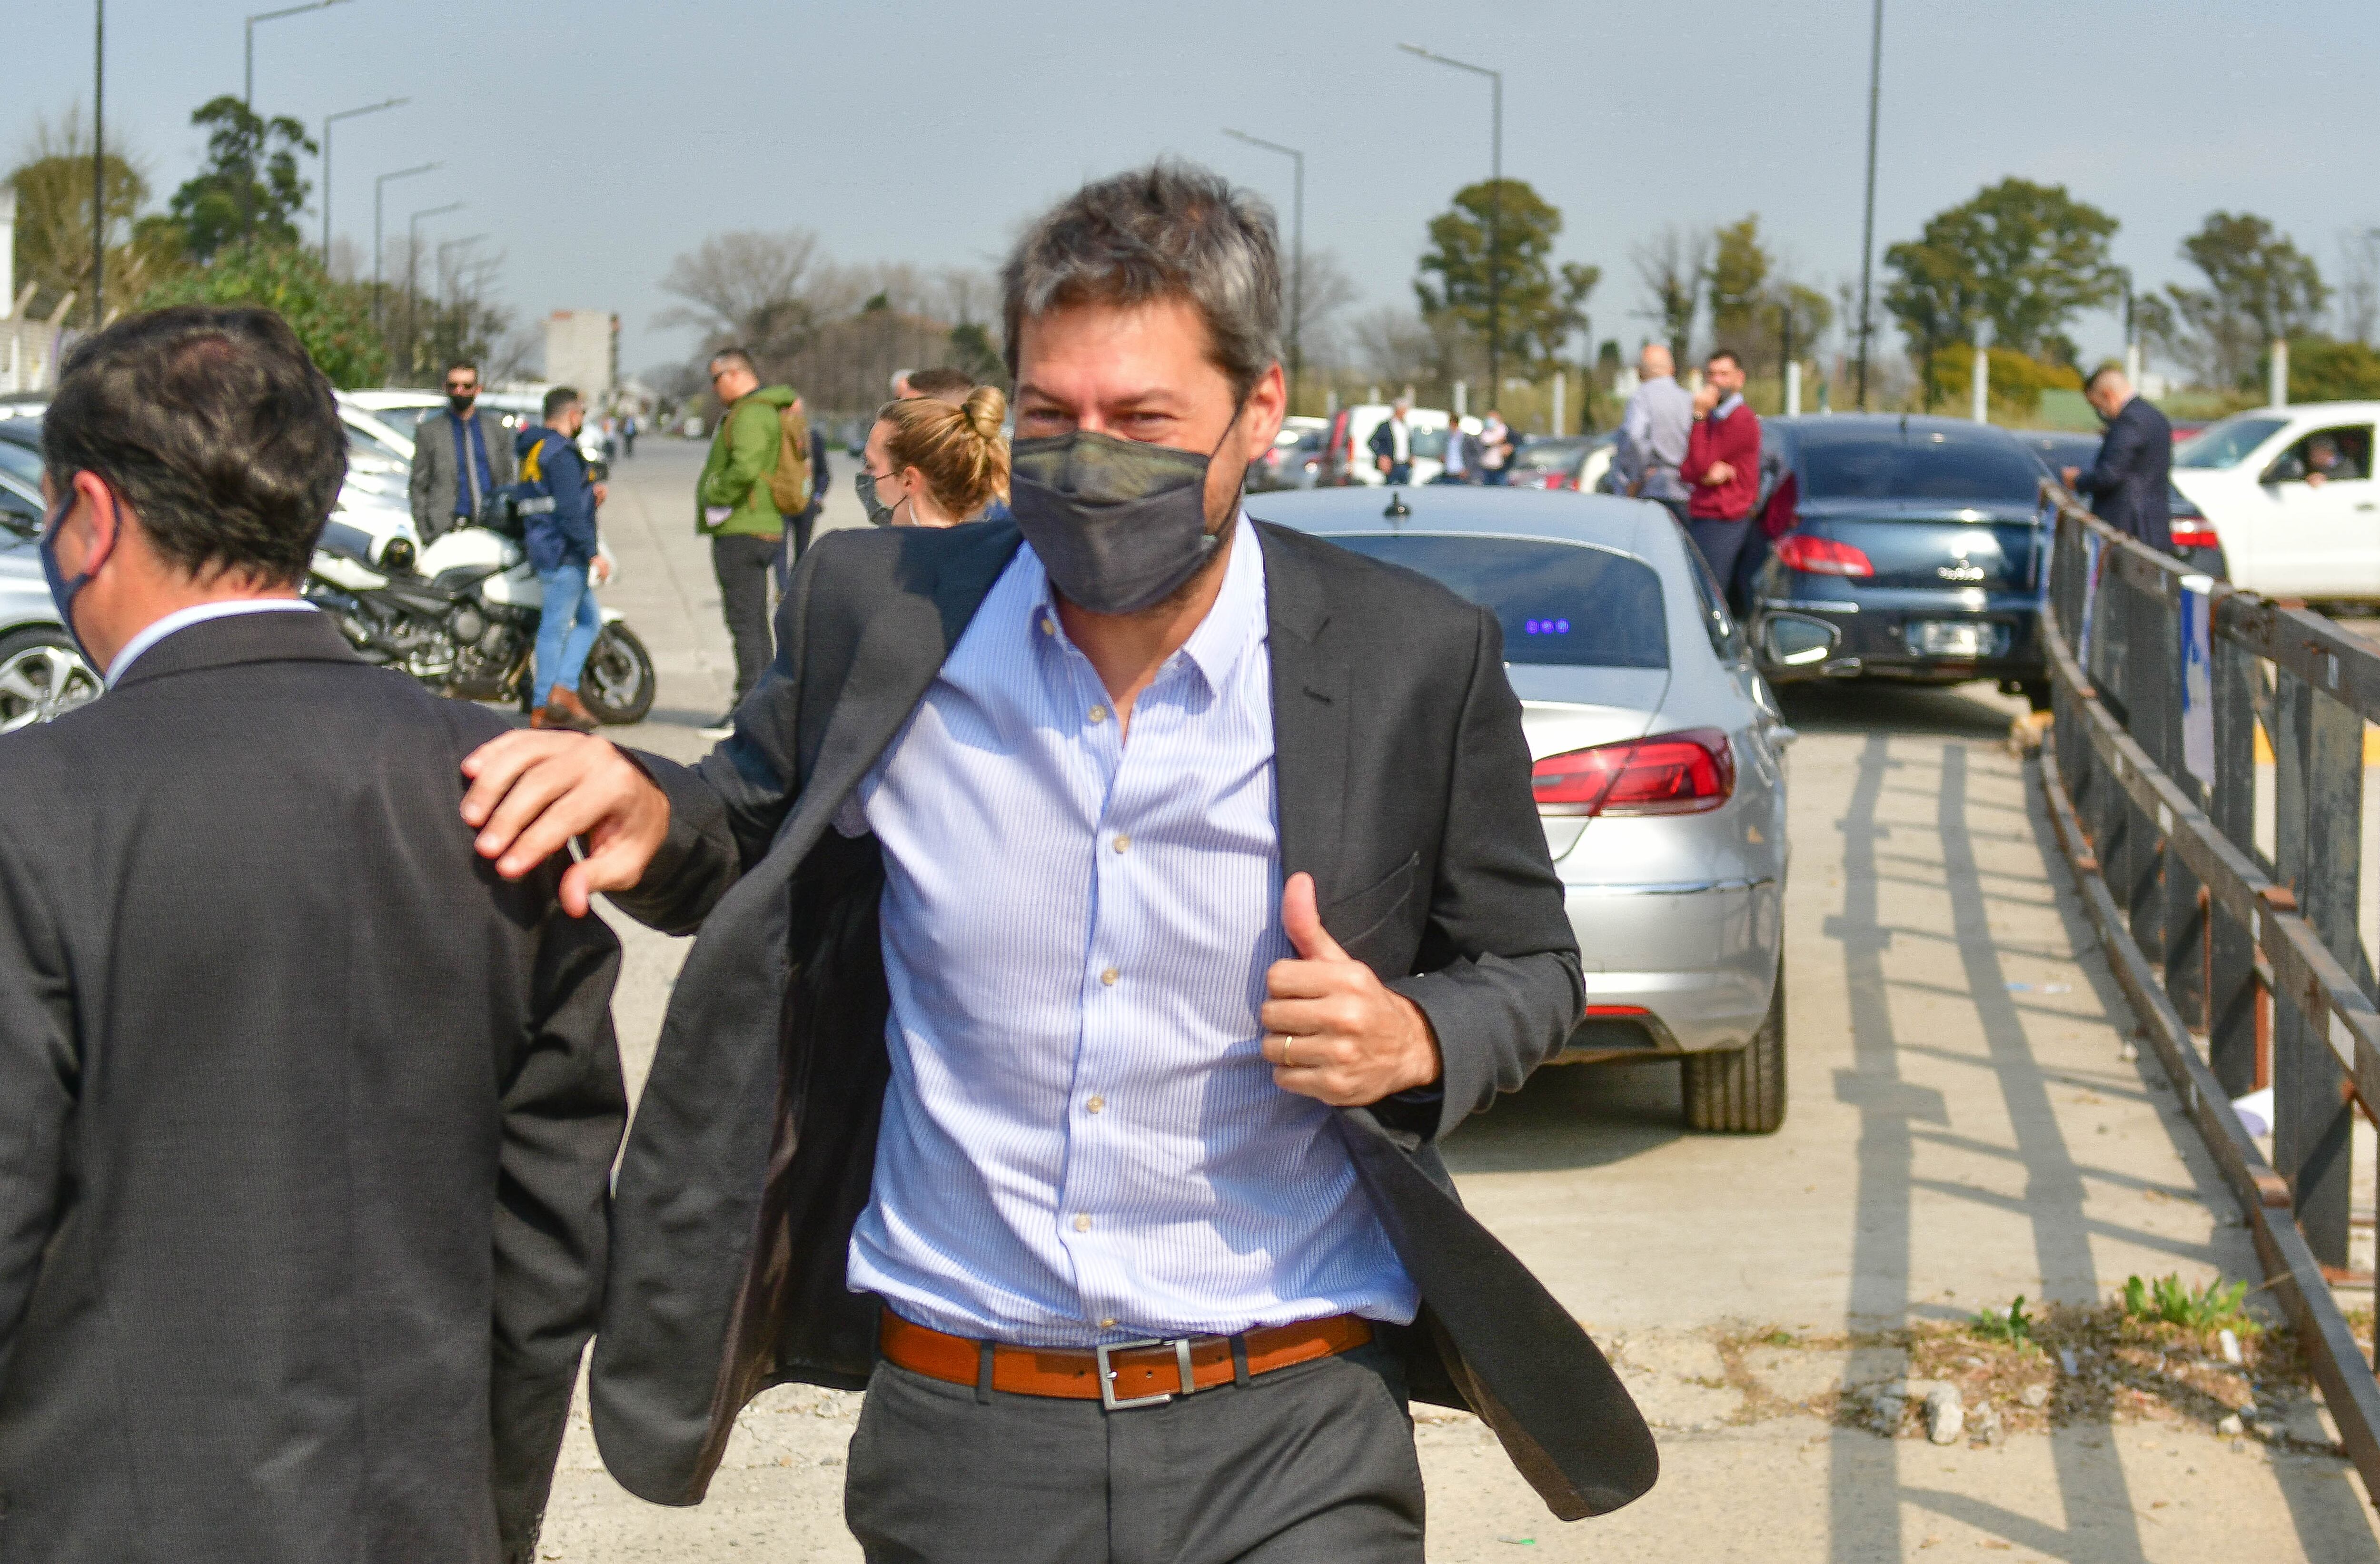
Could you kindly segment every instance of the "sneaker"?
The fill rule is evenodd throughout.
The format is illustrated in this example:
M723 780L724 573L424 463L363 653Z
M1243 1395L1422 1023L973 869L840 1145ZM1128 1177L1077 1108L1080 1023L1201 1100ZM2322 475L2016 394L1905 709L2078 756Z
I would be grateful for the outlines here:
M712 721L700 726L696 730L698 735L710 739L720 740L733 735L735 723L735 711L731 709Z

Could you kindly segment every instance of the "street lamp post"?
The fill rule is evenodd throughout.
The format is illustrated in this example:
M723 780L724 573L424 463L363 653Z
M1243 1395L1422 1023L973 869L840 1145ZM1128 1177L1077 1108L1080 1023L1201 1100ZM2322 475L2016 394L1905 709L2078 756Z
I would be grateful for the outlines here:
M1858 362L1858 406L1863 412L1867 406L1869 353L1871 333L1871 294L1880 70L1881 33L1884 0L1874 0L1864 226Z
M418 225L425 218L438 216L463 209L468 203L458 201L416 212L408 220L407 307L406 320L407 355L408 370L415 366L412 361L416 351L416 323L418 287Z
M1303 185L1304 152L1227 127L1223 133L1245 143L1290 156L1294 162L1293 238L1293 267L1290 344L1290 404L1293 409L1302 370Z
M322 158L322 248L323 261L326 271L330 265L332 237L332 175L333 127L339 121L384 111L409 103L408 97L394 97L380 103L332 114L325 117Z
M253 56L254 29L259 23L326 8L346 0L311 0L309 4L296 6L247 17L245 26L245 65L243 105L253 113Z
M386 183L402 178L424 174L443 167L443 163L435 162L378 176L375 186L373 297L376 323L385 319L382 297L382 271L383 256L382 218L384 189Z
M91 320L94 332L103 324L104 247L106 227L103 149L103 78L104 0L95 0L93 191L92 209L94 233Z
M441 243L437 248L438 297L441 325L440 329L443 329L444 313L447 308L447 255L452 250L471 246L485 240L491 236L483 233Z
M1488 371L1491 407L1500 399L1500 275L1503 262L1500 253L1500 211L1503 196L1501 186L1501 71L1447 57L1416 44L1402 43L1398 47L1425 59L1492 79L1492 121L1491 196L1488 263L1489 299L1488 317Z

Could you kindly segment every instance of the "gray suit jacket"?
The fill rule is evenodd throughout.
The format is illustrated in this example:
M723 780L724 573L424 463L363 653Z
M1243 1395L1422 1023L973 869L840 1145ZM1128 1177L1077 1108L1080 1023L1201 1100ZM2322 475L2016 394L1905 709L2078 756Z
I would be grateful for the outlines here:
M736 712L736 734L692 770L643 757L673 806L665 846L623 909L667 931L701 931L678 981L616 1183L612 1263L591 1376L595 1431L610 1470L635 1494L663 1504L700 1500L741 1406L761 1388L788 1379L857 1388L874 1364L878 1302L845 1288L848 1235L868 1200L888 1061L877 915L884 872L877 842L831 830L836 810L901 728L1020 540L1012 521L943 528L885 528L832 534L806 552L778 617L778 661ZM1648 1431L1616 1376L1571 1315L1459 1204L1434 1142L1560 1047L1582 1013L1580 963L1532 796L1529 757L1495 618L1421 576L1260 522L1267 568L1281 867L1314 874L1327 927L1429 1016L1444 1053L1441 1090L1339 1115L1337 1124L1425 1306L1415 1328L1399 1334L1415 1395L1478 1411L1557 1515L1573 1518L1619 1507L1652 1485L1658 1462Z
M455 457L455 418L449 409L440 408L423 417L417 425L414 454L409 475L410 506L416 527L425 546L453 526L455 503L462 478ZM504 486L516 480L516 460L511 441L496 414L477 406L471 416L480 424L495 486Z
M358 660L325 615L273 612L204 622L161 639L103 700L0 741L0 791L40 806L0 812L0 1557L64 1564L336 1560L348 1564L491 1564L529 1559L603 1269L607 1181L625 1108L608 1011L620 950L601 919L572 920L554 902L558 863L509 885L476 855L458 813L461 759L504 723Z

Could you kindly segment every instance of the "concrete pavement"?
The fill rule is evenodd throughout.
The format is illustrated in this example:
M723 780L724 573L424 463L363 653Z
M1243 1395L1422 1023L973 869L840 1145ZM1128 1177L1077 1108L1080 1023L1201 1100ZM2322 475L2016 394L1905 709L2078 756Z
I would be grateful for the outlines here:
M1853 1561L1977 1557L2123 1564L2241 1558L2380 1564L2370 1509L2346 1464L2312 1448L2220 1438L2204 1420L2083 1421L1982 1447L1883 1438L1838 1410L1841 1391L1908 1376L1902 1327L1954 1320L2017 1295L2084 1304L2131 1275L2256 1276L2244 1229L2151 1061L2124 1058L2129 1021L2058 865L2027 773L2000 746L2011 707L1990 695L1825 689L1789 702L1804 736L1792 758L1794 867L1787 902L1792 1107L1782 1133L1755 1140L1686 1135L1674 1066L1555 1069L1461 1131L1447 1147L1467 1201L1611 1350L1661 1437L1665 1476L1650 1497L1613 1517L1565 1526L1548 1517L1475 1419L1423 1409L1418 1428L1435 1561L1537 1557ZM856 1398L789 1387L749 1410L706 1504L662 1510L625 1496L602 1471L580 1409L575 1415L540 1557L564 1561L857 1558L840 1520L841 1464ZM655 439L616 474L604 525L624 573L607 595L648 640L662 678L653 720L623 740L684 758L708 747L691 729L726 704L730 663L706 552L690 530L698 445ZM632 927L617 1015L633 1087L640 1083L683 945ZM844 461L837 461L829 520L854 520Z

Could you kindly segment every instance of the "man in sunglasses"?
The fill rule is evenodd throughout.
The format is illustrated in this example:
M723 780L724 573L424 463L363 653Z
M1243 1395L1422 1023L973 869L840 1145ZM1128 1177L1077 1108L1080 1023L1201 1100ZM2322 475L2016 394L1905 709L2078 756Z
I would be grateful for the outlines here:
M443 382L448 406L427 415L418 423L409 481L410 507L420 540L425 546L446 531L477 519L486 494L515 480L516 464L513 444L494 415L476 409L481 384L478 366L461 360L447 368Z

